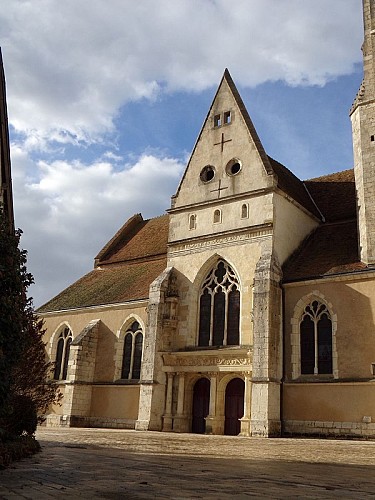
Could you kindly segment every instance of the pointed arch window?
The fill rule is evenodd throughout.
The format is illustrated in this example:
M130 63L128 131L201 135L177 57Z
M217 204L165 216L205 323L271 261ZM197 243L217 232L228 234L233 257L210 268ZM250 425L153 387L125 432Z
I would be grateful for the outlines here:
M141 327L137 321L134 321L125 333L124 342L123 357L121 375L121 379L134 380L139 380L140 378L142 356L143 344L143 335Z
M201 290L199 306L199 323L198 346L239 345L240 303L240 289L238 279L232 268L225 261L220 260L207 276L202 286Z
M305 307L300 323L300 341L301 363L301 374L333 374L332 342L332 323L330 314L325 304L318 301L314 301Z
M60 334L57 341L57 345L55 362L54 375L54 380L66 380L67 376L70 348L73 338L71 330L67 326Z

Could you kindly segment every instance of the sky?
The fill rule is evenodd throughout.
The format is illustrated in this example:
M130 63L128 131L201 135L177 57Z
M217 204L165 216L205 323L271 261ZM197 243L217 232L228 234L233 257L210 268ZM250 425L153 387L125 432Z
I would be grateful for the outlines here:
M144 218L160 215L168 208L225 69L229 69L267 153L288 167L302 180L353 167L349 110L362 79L362 4L361 0L73 0L0 0L0 37L6 76L16 226L23 230L21 246L28 250L28 270L34 275L35 283L29 291L37 308L93 268L94 256L133 213L142 213Z

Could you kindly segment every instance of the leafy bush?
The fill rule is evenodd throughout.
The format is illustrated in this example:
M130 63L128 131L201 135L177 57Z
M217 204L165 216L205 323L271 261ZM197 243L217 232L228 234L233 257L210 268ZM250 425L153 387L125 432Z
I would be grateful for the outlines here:
M16 394L13 397L10 404L11 408L8 415L3 420L3 426L5 430L14 435L19 436L26 434L30 436L35 434L38 422L36 405L30 397Z
M0 426L8 432L18 435L25 433L31 435L35 433L37 421L41 422L48 407L53 403L58 403L62 396L50 375L54 365L46 358L43 323L34 313L32 299L27 297L27 289L33 282L33 277L26 269L27 255L26 250L19 250L19 243L22 232L11 229L0 206L0 362Z

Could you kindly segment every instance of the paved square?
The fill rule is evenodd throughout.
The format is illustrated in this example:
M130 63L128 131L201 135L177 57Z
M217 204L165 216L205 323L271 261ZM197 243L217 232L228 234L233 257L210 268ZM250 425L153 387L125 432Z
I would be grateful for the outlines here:
M31 458L15 464L10 468L0 472L0 499L96 498L113 499L238 499L257 498L290 499L375 498L375 442L359 441L296 439L259 439L236 437L94 429L40 429L37 436L43 448L41 453Z

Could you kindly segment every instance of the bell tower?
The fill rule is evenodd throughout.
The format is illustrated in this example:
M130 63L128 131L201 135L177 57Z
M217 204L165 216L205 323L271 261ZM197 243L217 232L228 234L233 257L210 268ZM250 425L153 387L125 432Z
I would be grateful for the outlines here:
M8 123L6 97L5 78L1 48L0 47L0 203L3 205L4 215L8 218L11 230L15 229L14 228L13 201L12 192L11 167L10 156Z
M357 197L359 247L361 261L368 265L375 264L375 58L375 0L363 0L364 42L362 47L364 70L364 78L351 110L350 114L352 123L352 128L354 159L354 168Z

